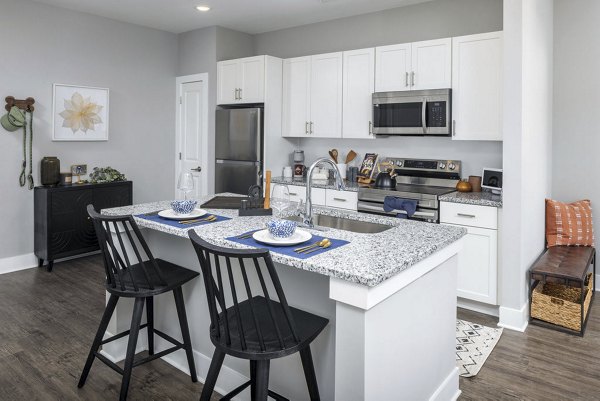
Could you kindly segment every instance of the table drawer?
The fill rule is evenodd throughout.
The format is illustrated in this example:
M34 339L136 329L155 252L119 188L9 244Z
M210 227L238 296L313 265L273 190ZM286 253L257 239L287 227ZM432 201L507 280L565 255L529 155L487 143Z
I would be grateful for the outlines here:
M342 191L326 189L326 207L344 208L343 209L357 210L358 196L357 192L347 191Z
M440 222L443 223L456 224L465 226L478 227L492 229L497 229L498 225L497 208L493 207L446 202L440 202Z

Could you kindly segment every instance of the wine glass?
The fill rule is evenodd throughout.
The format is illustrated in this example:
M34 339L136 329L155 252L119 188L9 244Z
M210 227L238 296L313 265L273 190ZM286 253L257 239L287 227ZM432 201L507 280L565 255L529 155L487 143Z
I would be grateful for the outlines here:
M194 178L192 173L190 172L181 172L181 173L178 180L178 189L184 193L184 199L187 200L188 193L192 192L194 189Z
M290 199L289 190L288 186L284 184L275 184L273 187L270 204L272 208L275 212L275 217L281 217L281 212L289 206Z

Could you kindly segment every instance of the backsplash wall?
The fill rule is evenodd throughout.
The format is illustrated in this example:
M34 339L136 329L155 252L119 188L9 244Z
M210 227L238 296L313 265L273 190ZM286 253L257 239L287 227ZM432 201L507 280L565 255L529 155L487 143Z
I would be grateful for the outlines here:
M460 160L463 164L462 175L465 179L470 175L481 175L483 167L502 168L502 142L493 141L489 142L479 141L454 141L449 138L394 137L378 138L373 140L341 139L298 139L298 148L304 150L307 166L319 157L328 157L328 150L336 147L343 161L351 148L359 154L351 165L359 166L365 153L377 153L381 157L393 157ZM281 175L280 171L275 175Z

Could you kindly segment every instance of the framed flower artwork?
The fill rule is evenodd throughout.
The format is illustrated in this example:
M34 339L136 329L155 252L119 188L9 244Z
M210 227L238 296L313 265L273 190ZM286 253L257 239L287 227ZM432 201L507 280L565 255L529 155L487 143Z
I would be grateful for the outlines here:
M79 86L60 84L54 84L53 97L53 141L107 141L109 126L109 88L104 88Z

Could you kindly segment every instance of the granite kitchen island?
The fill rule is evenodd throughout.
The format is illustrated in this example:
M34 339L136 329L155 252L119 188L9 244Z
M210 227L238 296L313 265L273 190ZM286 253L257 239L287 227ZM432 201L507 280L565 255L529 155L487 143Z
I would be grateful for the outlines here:
M458 370L455 363L455 341L457 254L461 247L465 229L332 209L315 207L313 212L391 226L388 230L373 235L334 229L313 232L318 235L350 241L347 245L304 259L271 252L289 304L330 319L329 325L311 345L322 400L350 401L355 400L450 400L458 398ZM199 264L186 230L135 217L155 256L199 272ZM209 318L203 282L197 278L183 287L198 375L201 381L205 378L214 348L209 338ZM242 248L247 246L225 239L262 227L271 217L237 217L237 210L207 209L209 213L232 218L224 221L193 227L203 239L220 246ZM307 400L308 395L299 356L295 355L272 361L269 387L292 400ZM172 295L166 294L155 298L155 327L176 338L181 338ZM221 393L226 393L249 379L249 369L246 361L226 357L216 388ZM132 303L121 299L108 329L109 335L129 329ZM106 215L141 214L169 208L169 201L102 210ZM127 338L106 345L102 352L116 362L124 358ZM186 373L187 364L183 350L162 358ZM146 330L141 330L137 348L142 351L147 345ZM157 336L155 346L158 351L169 346ZM250 400L248 389L235 398L241 400Z

